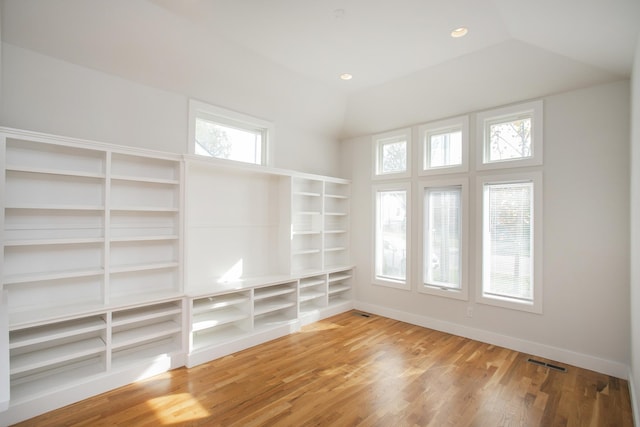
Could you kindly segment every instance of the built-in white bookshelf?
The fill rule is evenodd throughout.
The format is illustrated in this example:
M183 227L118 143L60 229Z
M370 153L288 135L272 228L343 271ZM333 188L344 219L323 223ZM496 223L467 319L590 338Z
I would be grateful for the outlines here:
M184 357L182 263L182 162L179 156L27 132L2 129L0 133L0 155L4 169L1 183L4 196L2 214L2 291L5 296L0 310L7 317L3 330L8 335L7 364L2 366L2 377L8 376L8 412L0 414L0 424L15 422L69 401L59 392L74 387L85 388L90 395L156 371L152 368L161 358L163 370L181 365Z
M322 274L312 276L299 278L299 312L301 316L303 316L316 313L327 306L327 281L326 274Z
M335 305L351 301L352 299L353 273L353 269L348 270L336 271L328 274L327 283L328 281L328 305Z
M0 161L5 170L0 182L4 194L1 232L0 369L0 425L11 424L149 375L184 365L191 366L294 332L303 324L352 308L352 267L349 263L349 182L342 179L117 146L10 129L0 129Z
M299 177L292 177L291 206L292 225L291 230L291 273L301 273L309 271L320 271L322 267L322 202L323 184L322 180Z

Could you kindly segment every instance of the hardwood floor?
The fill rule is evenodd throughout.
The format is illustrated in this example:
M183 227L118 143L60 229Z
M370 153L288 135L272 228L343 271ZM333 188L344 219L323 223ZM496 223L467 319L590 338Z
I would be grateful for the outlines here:
M247 426L561 426L633 426L627 381L570 366L565 373L528 362L525 354L377 316L363 317L356 312L349 312L304 327L301 332L190 369L182 368L136 383L43 415L20 424L26 426L160 426L164 425Z

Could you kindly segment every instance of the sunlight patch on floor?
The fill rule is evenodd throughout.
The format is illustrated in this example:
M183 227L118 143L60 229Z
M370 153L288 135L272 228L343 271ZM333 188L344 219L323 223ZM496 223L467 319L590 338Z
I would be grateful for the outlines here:
M168 425L196 420L205 418L211 415L190 393L180 393L162 396L148 400L147 405L153 410L158 421L163 425Z

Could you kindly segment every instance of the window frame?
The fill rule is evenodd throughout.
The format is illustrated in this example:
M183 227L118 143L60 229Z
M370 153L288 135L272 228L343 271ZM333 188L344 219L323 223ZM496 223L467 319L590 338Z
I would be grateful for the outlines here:
M196 119L202 119L223 125L253 132L257 130L262 134L261 143L261 159L260 163L247 162L219 157L210 156L202 156L218 161L229 162L246 165L265 166L269 167L273 165L274 141L275 128L274 123L247 115L192 99L189 99L189 108L188 153L196 156L195 147Z
M453 173L464 173L469 171L469 116L460 116L454 118L423 124L418 127L419 137L419 158L420 165L418 174L422 176L439 175ZM459 129L461 132L461 152L462 157L460 165L442 166L429 168L427 162L429 139L431 135L444 133Z
M411 258L411 239L412 215L411 182L400 182L396 183L378 184L373 186L372 197L373 195L374 218L372 230L373 243L371 256L372 264L372 284L383 286L405 290L411 290L412 265ZM378 244L379 238L378 234L379 226L379 210L378 206L379 200L379 194L383 192L390 192L392 191L404 191L406 195L406 204L405 208L406 222L405 238L406 252L405 277L404 280L398 280L378 275Z
M489 170L518 167L535 166L543 165L543 100L538 100L499 108L476 113L476 164L477 170ZM517 158L494 161L489 161L486 159L488 151L488 125L497 122L507 122L511 120L516 120L524 116L530 116L532 121L531 126L531 156L526 158Z
M372 179L376 180L389 179L405 179L411 177L412 157L412 128L405 128L397 130L374 135L372 137L372 156L373 162ZM381 173L383 157L381 154L382 150L382 146L386 143L390 143L395 139L404 139L406 142L406 170L401 172Z
M543 296L543 260L542 256L543 240L543 176L542 171L532 171L528 172L477 176L476 203L478 212L476 226L477 239L476 282L476 302L484 304L539 314L542 314ZM485 234L484 227L486 210L485 201L485 185L492 184L522 183L530 181L533 185L533 263L532 267L533 279L533 298L531 302L505 296L487 295L484 291L484 252Z
M419 216L420 217L418 234L421 238L418 253L420 268L418 272L419 278L418 290L422 293L461 300L468 301L469 297L469 180L466 176L444 179L432 179L419 181L418 185L420 197ZM460 187L461 191L460 201L461 223L460 260L461 265L460 270L461 279L459 289L438 287L437 285L430 285L426 284L424 275L425 271L424 258L427 250L426 227L425 214L426 216L425 203L425 198L427 189L447 188L448 187Z

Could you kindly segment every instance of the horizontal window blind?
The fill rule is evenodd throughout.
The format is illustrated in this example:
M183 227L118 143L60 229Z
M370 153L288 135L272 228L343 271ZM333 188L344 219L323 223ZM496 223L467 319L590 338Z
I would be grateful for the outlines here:
M483 264L483 293L487 295L527 301L533 301L533 182L518 182L516 183L489 183L484 185Z

